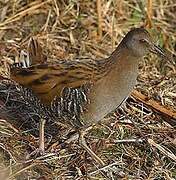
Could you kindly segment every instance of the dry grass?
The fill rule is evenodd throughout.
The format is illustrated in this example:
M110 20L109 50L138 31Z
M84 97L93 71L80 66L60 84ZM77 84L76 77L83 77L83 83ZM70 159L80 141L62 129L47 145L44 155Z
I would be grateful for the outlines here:
M51 131L59 125L47 125L47 143L48 153L46 156L37 158L32 160L25 160L26 155L36 148L38 135L36 136L38 123L36 122L31 126L31 122L22 122L16 126L16 124L5 120L0 120L0 179L43 179L152 179L169 180L176 179L176 135L174 127L164 121L162 117L134 99L129 98L122 108L117 110L103 123L94 127L87 136L87 140L92 149L104 160L107 166L100 169L96 163L88 156L79 145L77 141L68 144L62 143L67 134L71 130L66 127L58 127L59 132L54 134L50 142ZM30 0L0 0L0 34L1 62L0 73L4 76L9 76L8 65L14 58L18 58L18 55L21 49L25 49L28 41L31 36L36 36L43 47L47 56L51 59L72 59L79 56L87 56L95 58L101 58L110 54L123 36L130 28L142 26L149 27L149 30L161 46L165 47L174 54L176 49L176 33L175 29L176 23L175 14L176 8L176 4L174 0L168 0L164 1L156 0L141 1L133 0L130 1L126 0L97 0L92 1L86 0L38 0L34 1ZM175 111L176 109L176 69L174 63L175 59L171 62L160 61L154 57L146 57L141 63L139 67L140 71L136 88L150 98L152 98Z

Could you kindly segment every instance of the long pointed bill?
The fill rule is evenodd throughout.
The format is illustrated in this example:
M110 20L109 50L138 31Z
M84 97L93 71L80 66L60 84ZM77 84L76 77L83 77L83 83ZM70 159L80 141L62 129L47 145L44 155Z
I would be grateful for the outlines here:
M153 43L149 43L149 47L150 45L149 50L150 52L157 55L163 59L170 61L171 63L175 65L174 59L173 58L173 54L170 52L166 50L164 50Z
M164 50L154 44L151 44L150 47L150 52L151 52L163 58L167 58L167 56Z

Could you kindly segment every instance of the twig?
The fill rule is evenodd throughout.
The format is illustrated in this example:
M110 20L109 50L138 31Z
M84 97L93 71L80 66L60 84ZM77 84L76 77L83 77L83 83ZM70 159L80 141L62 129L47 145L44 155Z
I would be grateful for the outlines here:
M8 24L16 21L27 15L30 15L28 14L35 12L33 11L39 8L47 3L51 1L52 0L48 0L46 1L45 1L29 8L22 11L18 13L11 17L10 17L4 21L5 22L0 23L0 30L2 26L3 29L3 25L4 26Z
M108 165L101 168L99 168L99 169L89 173L89 175L92 175L98 173L96 172L104 171L108 169L113 167L115 165L119 165L119 162L115 162L113 163Z
M101 0L97 0L97 7L98 21L98 31L99 39L103 38L102 37L102 19L101 8L102 10L101 4Z
M168 109L161 105L156 101L151 99L147 99L149 98L136 90L134 90L131 94L134 98L140 101L154 110L163 115L165 121L172 125L176 125L176 112L174 112L170 109Z
M9 179L13 179L14 178L21 173L37 165L38 164L40 163L35 162L25 167L14 173L12 173L9 177ZM43 163L43 162L42 161L42 163Z
M141 143L145 140L140 138L138 139L129 139L115 140L112 142L116 143Z
M152 26L152 0L148 0L147 3L147 25L146 23L147 27L151 28Z
M0 143L0 148L1 148L8 153L11 159L15 162L16 162L18 161L14 158L16 157L13 157L12 153L6 148L4 144Z
M176 163L176 157L173 153L169 152L163 147L160 145L156 143L151 139L148 139L148 143L153 146L155 147L160 151L166 156L175 161Z

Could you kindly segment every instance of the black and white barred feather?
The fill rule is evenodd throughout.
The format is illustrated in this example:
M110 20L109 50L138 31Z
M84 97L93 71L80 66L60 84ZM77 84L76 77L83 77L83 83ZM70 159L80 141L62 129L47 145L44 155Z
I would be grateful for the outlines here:
M90 103L88 97L87 99L87 95L89 91L89 85L85 85L77 88L64 88L60 96L55 98L52 102L50 106L44 106L37 97L33 94L31 90L27 88L19 86L21 93L22 96L24 100L27 104L35 109L36 113L46 119L51 119L56 121L60 121L62 123L70 124L74 126L75 127L80 127L85 124L84 123L81 119L81 115L85 110L86 112L86 105ZM20 62L14 64L15 67L26 68L30 66L29 57L26 56L25 58L22 58Z
M0 83L0 118L6 120L11 123L16 127L23 130L30 130L30 131L33 135L38 136L38 131L35 130L38 129L40 119L44 117L47 121L45 128L47 134L54 136L58 134L60 130L60 127L55 125L54 121L56 121L52 115L50 109L48 109L42 105L37 97L33 94L31 90L24 88L9 80L9 81L5 80L1 80Z
M65 88L62 93L61 97L57 98L57 97L55 98L51 105L51 111L53 115L57 118L60 118L63 122L63 120L72 125L75 127L79 127L85 124L81 121L81 115L85 110L86 112L86 105L89 104L89 101L86 95L87 94L89 90L87 86L86 88L86 85L78 88Z

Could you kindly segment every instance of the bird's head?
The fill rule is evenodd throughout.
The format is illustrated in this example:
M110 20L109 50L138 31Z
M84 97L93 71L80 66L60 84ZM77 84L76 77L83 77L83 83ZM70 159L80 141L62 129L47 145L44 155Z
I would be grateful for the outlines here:
M122 39L122 44L124 44L128 49L132 55L138 57L142 57L146 55L146 54L150 52L159 55L157 56L165 57L165 53L161 48L154 44L150 35L147 30L146 30L143 28L136 28L127 33L123 40Z

